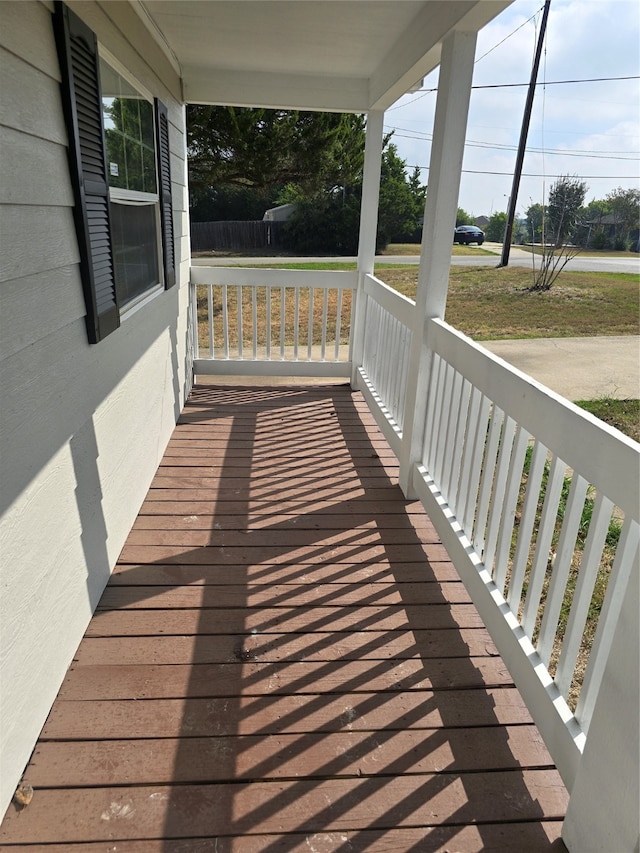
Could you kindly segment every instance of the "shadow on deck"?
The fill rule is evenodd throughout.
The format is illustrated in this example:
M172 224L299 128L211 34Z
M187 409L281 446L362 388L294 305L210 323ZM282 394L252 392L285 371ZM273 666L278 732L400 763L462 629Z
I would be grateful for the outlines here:
M242 387L204 385L193 391L112 577L65 680L24 777L36 790L31 804L19 812L12 804L0 830L2 849L61 851L281 853L292 851L564 851L559 836L568 796L522 701L420 503L405 501L397 484L397 464L360 395L345 385Z

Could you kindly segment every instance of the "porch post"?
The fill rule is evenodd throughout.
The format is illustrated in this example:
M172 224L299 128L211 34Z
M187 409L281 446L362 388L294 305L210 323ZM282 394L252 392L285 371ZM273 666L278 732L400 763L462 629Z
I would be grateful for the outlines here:
M444 317L456 215L477 33L453 31L443 42L425 211L414 324L413 328L403 425L402 449L400 456L400 485L406 497L412 497L411 472L414 463L420 461L424 435L429 375L432 359L427 332L428 319Z
M364 338L365 302L364 291L364 275L374 272L376 242L383 133L384 111L375 109L367 114L363 179L358 251L358 285L356 294L351 343L350 359L352 363L351 386L356 388L357 370L362 365Z

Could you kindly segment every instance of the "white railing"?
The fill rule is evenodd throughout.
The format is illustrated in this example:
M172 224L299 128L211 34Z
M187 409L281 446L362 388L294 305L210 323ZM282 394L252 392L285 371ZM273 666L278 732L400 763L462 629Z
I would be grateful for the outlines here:
M414 492L421 498L512 676L515 680L569 790L575 780L630 576L637 570L640 502L638 445L496 357L443 322L432 319L425 330L432 356L421 457L413 460L410 481ZM412 438L403 434L392 401L404 395L407 380L404 359L394 360L397 340L408 341L421 327L404 300L391 298L386 287L369 276L367 291L368 340L358 380L381 426L388 420L386 433L397 448ZM594 596L605 598L599 617L594 611ZM403 335L397 324L408 325Z
M411 328L415 303L371 275L365 275L363 293L366 300L364 315L364 334L362 364L362 375L366 377L367 394L375 396L375 404L384 415L381 425L394 451L398 453L402 433L411 340Z
M352 301L357 282L357 273L347 271L320 271L198 266L191 268L191 282L197 307L198 327L194 368L195 374L244 374L349 376L351 371L350 350L350 332Z

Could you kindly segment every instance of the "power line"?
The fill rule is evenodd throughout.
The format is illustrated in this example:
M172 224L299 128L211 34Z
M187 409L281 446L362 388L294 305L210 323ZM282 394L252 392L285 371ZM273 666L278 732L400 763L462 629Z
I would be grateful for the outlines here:
M619 156L629 154L634 154L635 152L580 151L574 152L561 149L544 149L532 147L528 147L526 152L535 153L543 153L561 156L582 157L596 159L606 159L628 161L638 161L640 157L634 156ZM432 134L423 133L419 135L421 131L412 131L402 128L386 126L387 130L391 130L400 138L412 139L423 142L432 142ZM467 140L464 147L474 147L492 150L507 151L516 150L516 146L503 143L495 143L473 140Z
M542 7L533 14L533 15L491 48L486 53L474 60L474 66L510 38L521 29L533 20L539 14L542 9ZM415 102L430 93L437 92L437 87L431 89L425 90L410 101L404 104L389 108L387 112L394 110Z
M543 86L573 84L601 82L631 81L640 79L640 75L632 75L628 76L592 78L574 79L553 81L535 82L534 86ZM471 90L490 89L498 89L522 87L528 87L529 83L503 83L497 84L472 85ZM436 87L424 90L419 90L419 93L411 100L388 109L388 112L409 106L428 94L437 92L439 87Z
M477 64L479 62L514 35L521 29L533 20L539 13L542 9L542 7L534 13L530 18L525 21L518 27L506 36L500 41L482 55L475 60L474 64Z
M629 176L611 175L582 175L581 173L580 178L594 180L600 179L611 180L638 180L638 175ZM471 169L461 169L462 173L469 174L505 176L512 177L513 172L505 171L473 170ZM551 178L559 178L567 176L565 175L555 175L532 173L526 173L522 172L522 177ZM406 167L412 169L418 169L421 171L429 171L429 166L409 165Z
M640 79L638 75L631 76L609 77L576 79L553 81L538 81L533 85L540 86L574 84L585 83L636 80ZM508 83L506 84L489 84L472 86L471 89L493 89L519 87L525 87L529 85L528 83Z

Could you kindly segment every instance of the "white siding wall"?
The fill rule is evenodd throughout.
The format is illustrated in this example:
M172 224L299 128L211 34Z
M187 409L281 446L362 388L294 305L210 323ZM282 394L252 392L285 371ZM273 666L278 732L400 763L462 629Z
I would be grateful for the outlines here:
M180 81L165 56L146 33L141 22L126 4L71 3L72 8L96 31L99 39L147 89L162 99L169 109L178 284L124 321L122 327L96 346L87 343L66 149L67 136L61 106L58 64L51 22L52 3L3 1L0 5L0 144L2 148L2 176L0 186L0 778L0 816L4 813L71 660L152 479L192 380L187 335L189 248L184 149L184 109L180 102Z

